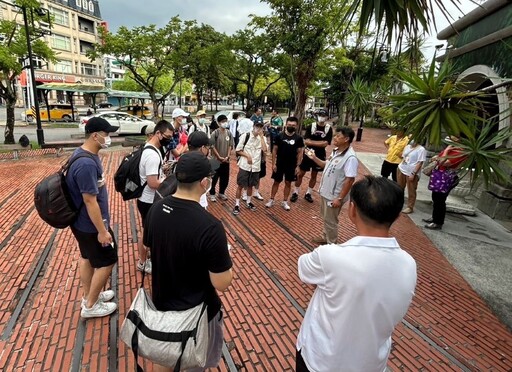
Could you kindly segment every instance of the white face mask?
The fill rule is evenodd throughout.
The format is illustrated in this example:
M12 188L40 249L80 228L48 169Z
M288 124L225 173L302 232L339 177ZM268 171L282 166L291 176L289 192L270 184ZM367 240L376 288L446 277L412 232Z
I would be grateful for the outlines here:
M202 125L204 125L206 122L206 118L199 118L198 123Z
M104 139L104 143L102 143L96 140L100 145L102 149L106 149L110 146L112 141L111 140L110 136L107 135L106 137L101 136L98 132L98 134L99 136Z
M221 123L221 127L225 129L229 128L229 123L227 122L223 122L225 123Z
M208 182L208 186L205 189L205 194L209 194L208 193L210 190L212 186L212 180L211 178L207 178Z
M322 123L326 121L327 119L326 117L320 116L319 116L317 121L320 123Z
M187 123L187 118L182 118L181 120L181 124L184 125L188 124Z

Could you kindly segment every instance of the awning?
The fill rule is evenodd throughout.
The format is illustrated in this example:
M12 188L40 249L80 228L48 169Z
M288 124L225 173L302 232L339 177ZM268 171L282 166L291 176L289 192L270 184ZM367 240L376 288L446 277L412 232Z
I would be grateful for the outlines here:
M151 99L150 95L146 92L124 91L115 90L109 89L107 93L108 95L112 97L116 97L144 99ZM158 99L162 97L162 95L160 94L156 94L156 98Z
M107 93L110 91L102 85L96 84L71 83L70 83L50 83L46 84L38 85L36 89L47 90L64 91L68 92L81 93Z

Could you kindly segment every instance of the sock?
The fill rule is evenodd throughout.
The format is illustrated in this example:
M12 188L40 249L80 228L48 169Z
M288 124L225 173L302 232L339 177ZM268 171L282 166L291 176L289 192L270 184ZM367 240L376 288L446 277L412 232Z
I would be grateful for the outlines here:
M247 196L247 204L251 203L251 196Z
M240 204L240 199L235 199L235 206L239 206Z
M294 193L297 194L299 193L299 187L295 187L294 189Z
M259 195L259 189L253 189L253 195Z
M310 194L311 194L313 190L311 189L313 188L308 187L307 192L305 193Z

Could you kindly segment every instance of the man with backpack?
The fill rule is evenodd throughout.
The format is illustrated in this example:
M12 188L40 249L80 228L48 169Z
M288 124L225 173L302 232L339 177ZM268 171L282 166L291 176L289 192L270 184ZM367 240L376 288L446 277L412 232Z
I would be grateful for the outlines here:
M205 110L199 110L196 114L197 119L197 123L191 123L188 129L188 133L189 135L195 131L199 131L203 132L207 134L208 138L210 138L210 130L208 121L206 118L206 114Z
M173 127L168 121L162 120L156 124L152 138L145 143L141 156L139 166L140 184L145 186L140 197L137 199L137 206L141 219L143 232L145 226L145 219L147 214L153 203L156 191L164 178L162 170L163 161L161 149L166 147L172 141L173 133ZM137 264L137 270L151 274L152 268L151 262L147 255L147 249L143 244L141 239L138 240L138 250L139 258Z
M117 131L119 127L110 125L105 119L98 117L92 117L85 127L85 141L83 145L75 150L71 158L82 156L71 164L66 175L66 182L72 201L79 209L78 217L71 226L71 230L77 241L81 256L79 266L80 278L83 291L83 297L81 305L81 317L90 318L106 316L114 312L117 308L117 303L109 302L114 296L113 290L100 291L106 284L114 265L118 261L117 248L110 225L110 217L108 205L108 195L105 183L102 164L98 154L100 150L108 148L111 143L110 133Z
M304 138L305 147L312 149L318 159L325 161L326 157L326 148L331 143L333 135L333 131L330 124L326 123L328 116L327 110L322 109L317 112L317 122L313 122L311 126L307 128ZM299 167L300 169L296 179L294 191L290 199L291 202L296 202L298 198L299 189L302 183L303 178L307 171L311 171L311 176L309 182L308 188L303 199L313 204L312 191L316 184L318 172L323 170L322 168L316 164L308 157L304 156L302 161Z

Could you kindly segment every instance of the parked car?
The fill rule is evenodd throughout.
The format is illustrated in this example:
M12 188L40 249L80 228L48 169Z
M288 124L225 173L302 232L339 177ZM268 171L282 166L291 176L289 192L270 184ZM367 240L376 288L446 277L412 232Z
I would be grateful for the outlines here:
M50 120L55 121L61 121L70 122L73 118L71 106L70 104L49 104L50 114ZM31 109L27 109L26 111L21 113L21 120L31 123L35 122L35 112ZM48 121L48 110L46 105L44 105L39 107L40 113L40 119L43 121ZM74 107L74 116L76 121L79 117L79 111Z
M224 111L221 111L217 112L214 116L216 121L218 117L218 116L222 114L228 117L228 121L232 119L233 119L233 115L234 113L238 113L239 115L238 120L242 119L246 117L246 113L244 111L234 110L228 110Z
M142 107L139 105L129 105L127 106L123 106L119 107L116 111L122 112L139 117L142 119L152 119L153 117L153 112L152 107L146 105L144 106L144 110L142 112Z
M101 102L94 105L90 105L91 108L96 108L94 107L95 105L97 109L100 108L110 108L114 105L112 103L108 102Z
M85 132L85 129L89 120L93 117L100 117L108 121L111 125L115 126L119 126L117 133L122 134L145 134L145 130L148 125L153 125L154 123L149 120L141 119L132 115L115 111L105 111L96 114L81 118L79 125L79 129L81 132Z

